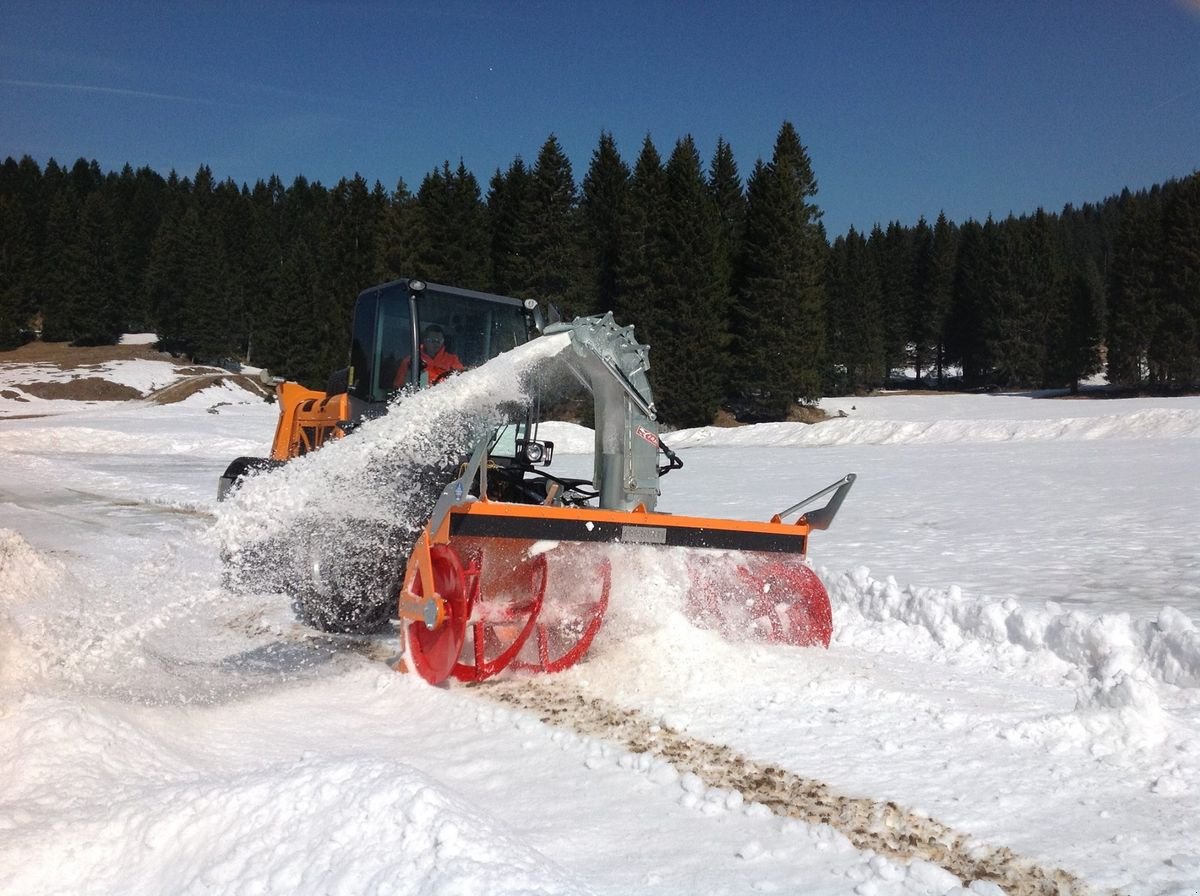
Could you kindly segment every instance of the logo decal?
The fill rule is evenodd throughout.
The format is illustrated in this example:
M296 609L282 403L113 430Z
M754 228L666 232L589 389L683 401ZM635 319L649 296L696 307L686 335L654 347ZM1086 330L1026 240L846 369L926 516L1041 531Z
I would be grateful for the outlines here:
M639 426L636 431L636 435L657 448L660 444L657 435L645 428L646 427Z

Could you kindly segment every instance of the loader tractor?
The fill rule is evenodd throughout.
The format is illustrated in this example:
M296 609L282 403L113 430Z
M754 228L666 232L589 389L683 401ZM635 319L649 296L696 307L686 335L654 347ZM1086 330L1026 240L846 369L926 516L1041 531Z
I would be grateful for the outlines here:
M250 568L290 592L301 620L325 631L368 631L390 623L400 630L398 667L432 682L479 682L507 670L550 673L570 668L588 652L612 600L638 600L636 595L613 594L614 565L647 550L684 556L688 617L727 636L801 646L828 646L833 631L829 595L806 560L809 534L829 526L856 478L853 473L761 522L688 516L657 511L661 478L683 464L661 437L649 378L649 349L608 314L561 321L551 308L548 323L536 302L424 282L410 277L363 290L354 307L349 367L333 374L324 393L281 381L276 388L280 413L269 458L237 458L219 480L218 497L223 499L249 475L260 476L337 438L368 438L356 432L365 420L405 409L392 401L398 389L436 388L420 365L422 336L433 323L465 368L477 367L529 340L567 334L568 344L559 355L592 398L596 426L591 480L553 474L554 443L538 438L538 402L529 403L484 437L448 470L420 472L430 493L427 522L414 537L385 537L371 558L344 559L345 565L367 569L368 588L361 582L339 594L336 579L316 584L309 569L271 569L274 554L266 549L224 559L235 571Z

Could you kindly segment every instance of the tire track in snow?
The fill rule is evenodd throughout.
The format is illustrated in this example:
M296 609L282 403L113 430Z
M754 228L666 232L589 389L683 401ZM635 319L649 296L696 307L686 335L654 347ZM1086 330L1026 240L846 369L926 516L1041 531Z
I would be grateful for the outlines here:
M553 680L522 678L476 685L471 689L499 702L536 714L544 724L568 728L582 735L620 743L634 753L649 753L672 763L681 772L693 772L709 787L738 790L748 800L767 806L774 814L815 824L827 824L843 833L855 847L905 861L923 859L959 877L966 885L975 880L993 882L1011 896L1043 896L1090 893L1090 887L1068 871L1038 865L1004 847L989 846L930 817L919 815L893 802L842 795L818 780L801 777L777 766L745 758L728 747L694 738L654 721L638 712L586 694L567 684Z

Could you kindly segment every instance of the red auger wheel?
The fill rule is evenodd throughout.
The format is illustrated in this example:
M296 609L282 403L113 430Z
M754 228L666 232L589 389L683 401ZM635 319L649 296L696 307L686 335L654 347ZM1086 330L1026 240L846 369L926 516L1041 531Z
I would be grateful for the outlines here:
M409 622L407 632L407 646L413 668L427 681L433 684L440 684L450 676L459 657L465 641L467 623L473 601L472 584L477 588L477 579L470 580L457 552L448 545L438 544L431 547L430 552L435 590L444 600L446 615L441 624L431 630L423 621ZM415 574L410 590L417 596L423 596L421 577Z

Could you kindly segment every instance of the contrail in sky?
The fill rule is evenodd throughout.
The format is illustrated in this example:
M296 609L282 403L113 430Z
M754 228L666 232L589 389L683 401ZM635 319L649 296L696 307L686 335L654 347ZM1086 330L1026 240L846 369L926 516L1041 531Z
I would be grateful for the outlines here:
M211 99L176 95L84 84L77 84L6 79L0 79L0 84L14 86L109 94L139 98L213 105L234 106L242 104L219 102Z

